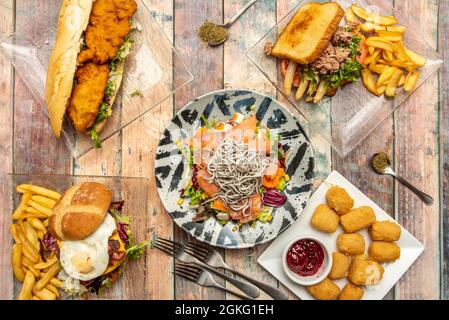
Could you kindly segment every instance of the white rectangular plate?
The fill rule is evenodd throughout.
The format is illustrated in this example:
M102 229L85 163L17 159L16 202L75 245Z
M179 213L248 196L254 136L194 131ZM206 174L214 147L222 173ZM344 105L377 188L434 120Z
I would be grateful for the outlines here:
M344 232L341 226L335 233L331 234L323 233L312 228L310 221L316 207L320 204L326 203L326 192L333 185L337 185L345 189L354 200L354 207L364 206L364 205L372 207L375 212L378 221L383 221L385 220L396 221L341 175L338 171L333 171L315 192L309 200L308 203L300 217L283 233L275 240L271 244L259 258L257 262L261 265L277 279L301 299L306 300L314 299L304 287L292 282L286 275L282 266L282 253L284 249L293 238L302 235L311 235L320 239L332 252L337 251L336 242L338 235ZM424 250L424 246L406 230L401 225L401 236L397 243L401 248L401 258L392 263L384 264L385 271L383 279L379 285L366 288L363 300L379 300L383 298L409 268ZM366 229L358 232L363 235L366 243L367 248L371 240ZM348 281L345 279L339 279L334 282L342 289Z

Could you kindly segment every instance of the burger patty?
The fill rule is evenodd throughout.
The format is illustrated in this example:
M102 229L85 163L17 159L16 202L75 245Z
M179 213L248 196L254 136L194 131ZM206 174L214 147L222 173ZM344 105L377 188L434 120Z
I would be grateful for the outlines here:
M103 101L106 87L110 70L108 64L110 60L114 59L120 46L124 43L125 38L131 30L130 18L133 16L137 8L135 0L96 0L93 5L88 27L85 32L85 38L86 48L82 50L78 56L77 61L79 68L76 73L76 84L73 90L67 113L77 132L85 132L91 128L94 124L99 111L100 106Z

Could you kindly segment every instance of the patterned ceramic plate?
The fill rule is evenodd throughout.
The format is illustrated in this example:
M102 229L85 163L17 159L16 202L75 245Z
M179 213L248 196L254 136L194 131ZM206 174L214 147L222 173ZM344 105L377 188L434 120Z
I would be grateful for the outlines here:
M179 226L197 239L212 245L229 249L236 248L246 248L272 240L287 228L301 213L310 196L314 174L314 165L313 150L307 137L299 123L288 110L275 100L265 95L255 92L243 90L223 90L209 93L191 102L179 111L166 128L160 141L157 151L155 167L156 182L159 194L166 209ZM285 205L273 211L273 221L266 223L257 222L255 227L247 225L239 228L232 222L222 225L213 217L204 222L193 222L196 211L190 208L187 200L180 205L176 203L180 196L180 189L184 187L189 178L190 170L187 162L177 147L176 142L191 136L201 124L202 118L213 119L224 122L229 120L235 111L247 115L256 113L256 117L260 121L274 133L278 134L281 143L289 148L289 155L286 162L287 173L291 178L285 191L287 198Z

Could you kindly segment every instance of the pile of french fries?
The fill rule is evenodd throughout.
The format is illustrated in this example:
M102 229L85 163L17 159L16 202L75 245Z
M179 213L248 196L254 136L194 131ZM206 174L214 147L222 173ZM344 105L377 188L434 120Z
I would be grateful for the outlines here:
M407 29L403 26L397 26L398 20L393 16L381 16L366 10L356 5L352 5L346 12L345 18L348 23L354 23L362 21L360 25L360 30L368 34L373 34L363 41L368 48L369 54L363 62L362 78L364 86L372 93L378 96L384 95L391 98L396 95L397 88L402 87L404 91L411 92L415 87L420 74L417 69L426 64L426 59L405 47L403 37ZM375 80L375 74L379 75Z
M42 247L42 240L47 231L46 230L52 210L61 195L55 191L44 188L39 186L27 184L21 184L16 187L16 191L22 194L20 205L13 213L12 218L17 222L10 225L10 230L15 242L13 246L11 260L14 274L17 280L23 282L18 298L20 300L57 300L60 296L59 289L62 285L61 281L56 277L61 269L58 259L53 252L48 257L44 258Z

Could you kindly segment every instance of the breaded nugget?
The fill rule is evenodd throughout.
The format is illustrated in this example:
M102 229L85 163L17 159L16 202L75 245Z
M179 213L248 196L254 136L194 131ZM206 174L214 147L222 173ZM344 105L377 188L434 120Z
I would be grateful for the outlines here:
M337 239L337 247L340 252L346 255L360 255L364 253L365 251L365 241L362 235L355 233L351 233L347 234L340 234Z
M69 105L67 109L67 113L77 132L86 132L94 123L99 111L99 108L104 98L104 94L108 79L109 71L108 65L96 65L92 63L88 63L77 70L75 75L77 82L74 88Z
M346 233L352 233L368 227L372 225L376 221L376 217L374 211L371 207L365 206L353 209L346 214L340 217L340 221L342 226Z
M369 247L368 253L371 258L381 263L388 262L392 262L400 258L400 254L401 250L399 246L395 243L391 242L379 241L373 241Z
M399 240L401 233L401 227L397 224L393 222L389 221L375 221L370 228L369 233L372 240L379 241L386 241L390 242Z
M364 290L361 288L351 283L348 283L342 290L339 296L339 300L361 300L364 294Z
M311 220L311 225L317 230L327 233L332 233L336 231L339 225L339 216L330 208L324 204L320 204L315 210Z
M359 259L352 259L351 265L349 269L348 280L356 285L376 285L382 280L383 276L384 270L383 266L376 261L368 259L369 260Z
M336 211L339 215L343 215L349 212L352 208L354 204L354 200L350 197L346 190L338 186L333 186L327 191L326 195L327 201L330 207Z
M338 279L347 277L350 264L350 257L338 252L333 252L332 254L333 258L333 262L331 271L330 272L328 277L331 279Z
M310 286L306 287L306 289L315 299L320 300L335 300L337 299L340 292L340 288L331 280L329 278L325 278L323 281L315 285Z

